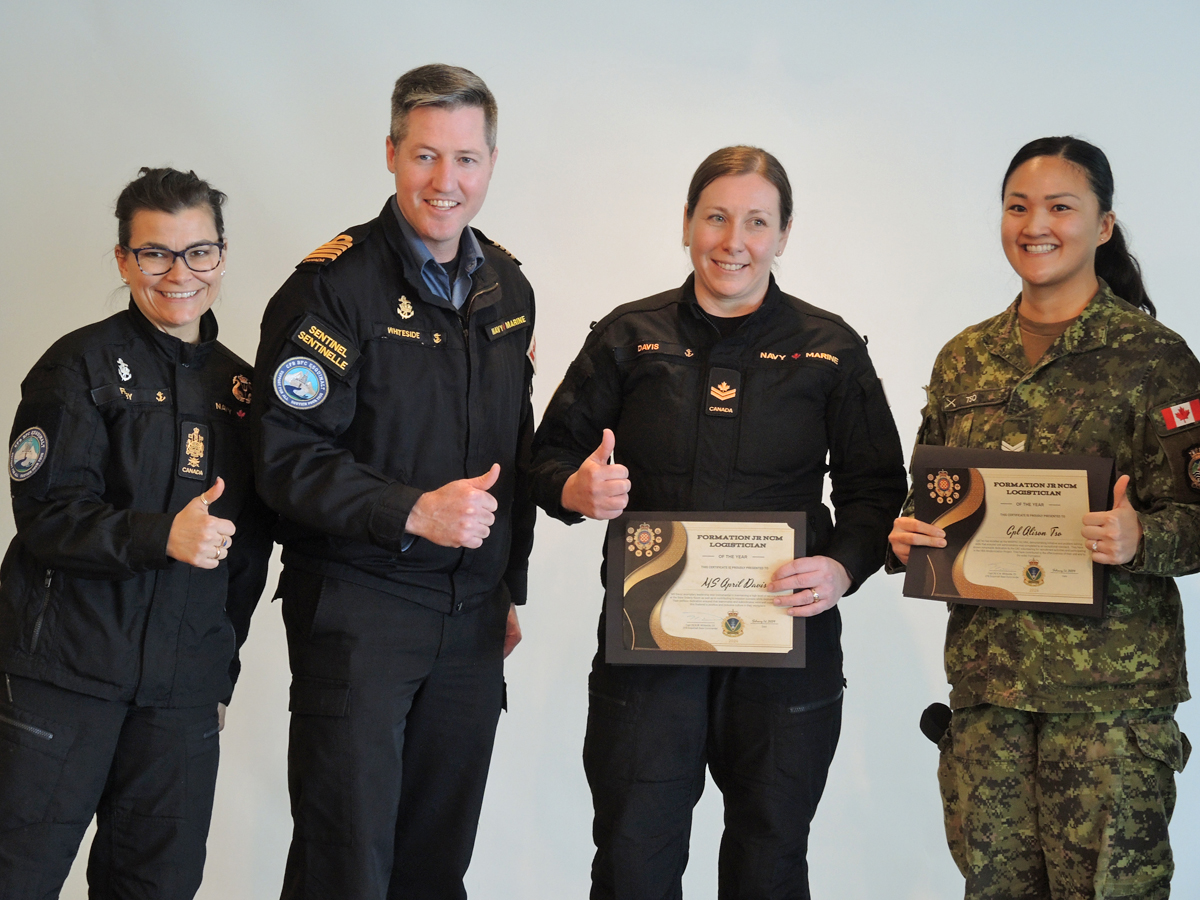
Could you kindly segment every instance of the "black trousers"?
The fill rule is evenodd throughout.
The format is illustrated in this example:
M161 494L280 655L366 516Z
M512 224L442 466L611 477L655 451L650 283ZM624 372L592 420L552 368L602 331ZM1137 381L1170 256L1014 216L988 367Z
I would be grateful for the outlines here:
M466 898L463 880L472 853L497 723L504 698L502 649L508 607L497 600L472 613L448 616L393 596L336 579L285 569L280 585L293 679L288 763L294 832L284 877L283 898L358 900Z
M87 875L91 900L146 898L193 898L201 882L219 758L217 704L184 710L138 707L68 691L44 682L6 675L0 685L0 898L7 900L57 898L94 814L98 824L89 859Z
M682 875L687 864L692 812L704 788L706 763L724 799L725 825L718 859L720 900L807 900L809 896L806 855L809 826L821 797L840 732L842 693L815 702L797 690L802 671L753 668L607 665L598 653L589 681L589 710L583 760L594 803L593 837L597 848L592 867L592 900L677 900L682 897Z

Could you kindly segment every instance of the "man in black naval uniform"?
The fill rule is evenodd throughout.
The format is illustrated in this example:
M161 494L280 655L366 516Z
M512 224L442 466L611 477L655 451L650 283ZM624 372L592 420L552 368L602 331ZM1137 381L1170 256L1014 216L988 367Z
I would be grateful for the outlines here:
M289 778L294 830L283 886L284 898L463 898L496 726L504 702L503 659L521 637L514 606L524 602L535 512L526 486L532 430L533 293L513 257L467 225L482 206L496 158L496 104L485 83L466 69L429 64L402 75L395 85L386 159L397 189L377 218L340 234L308 256L270 302L264 317L256 369L264 387L255 396L256 470L263 499L280 513L284 569L280 584L292 672Z

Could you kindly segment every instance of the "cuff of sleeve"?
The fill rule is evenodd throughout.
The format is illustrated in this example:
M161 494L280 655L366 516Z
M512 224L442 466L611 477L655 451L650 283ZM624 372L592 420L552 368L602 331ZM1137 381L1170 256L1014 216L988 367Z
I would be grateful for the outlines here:
M528 573L526 568L511 569L506 572L503 578L510 595L510 599L513 604L518 606L525 605L527 597Z
M860 554L855 553L851 547L832 545L824 555L825 555L841 564L851 579L851 584L844 596L852 595L861 585L878 567L878 563L874 566L870 566L868 562L862 559Z
M401 482L393 482L383 489L370 511L368 519L368 533L372 542L378 546L398 553L411 545L411 536L405 530L409 514L423 491Z
M167 545L174 517L164 513L131 513L130 518L131 538L130 542L129 567L135 571L166 568L171 562L171 558L167 555Z
M889 544L888 548L885 555L884 566L884 570L886 574L901 574L906 572L906 565L899 560Z
M563 469L534 482L535 501L547 514L569 525L577 524L585 520L582 515L566 508L562 504L562 493L566 482L575 469Z
M1165 532L1155 533L1146 529L1146 520L1142 519L1143 534L1132 559L1119 567L1133 573L1144 573L1148 571L1147 561L1157 559L1175 559L1176 535Z

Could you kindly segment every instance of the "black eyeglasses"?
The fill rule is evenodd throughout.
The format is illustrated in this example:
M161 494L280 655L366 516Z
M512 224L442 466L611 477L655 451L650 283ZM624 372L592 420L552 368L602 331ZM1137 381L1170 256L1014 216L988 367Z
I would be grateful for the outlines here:
M212 271L220 264L225 242L205 242L193 245L180 251L159 247L125 248L128 252L132 253L141 272L147 275L164 275L172 269L177 258L182 258L188 268L195 272L205 272Z

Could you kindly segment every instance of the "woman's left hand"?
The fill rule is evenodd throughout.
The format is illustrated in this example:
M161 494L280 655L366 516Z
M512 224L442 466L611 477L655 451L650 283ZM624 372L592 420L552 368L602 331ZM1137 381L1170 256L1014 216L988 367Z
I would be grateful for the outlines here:
M795 559L783 565L774 573L773 580L767 584L766 589L771 592L799 589L799 593L781 595L774 599L774 605L787 607L787 615L808 617L821 613L835 605L849 588L851 584L851 578L840 563L828 557L815 556Z
M1127 497L1127 490L1130 479L1127 474L1119 478L1114 487L1114 500L1112 510L1088 513L1083 516L1082 536L1094 562L1107 565L1120 565L1130 562L1135 556L1143 534L1143 530L1137 514Z

